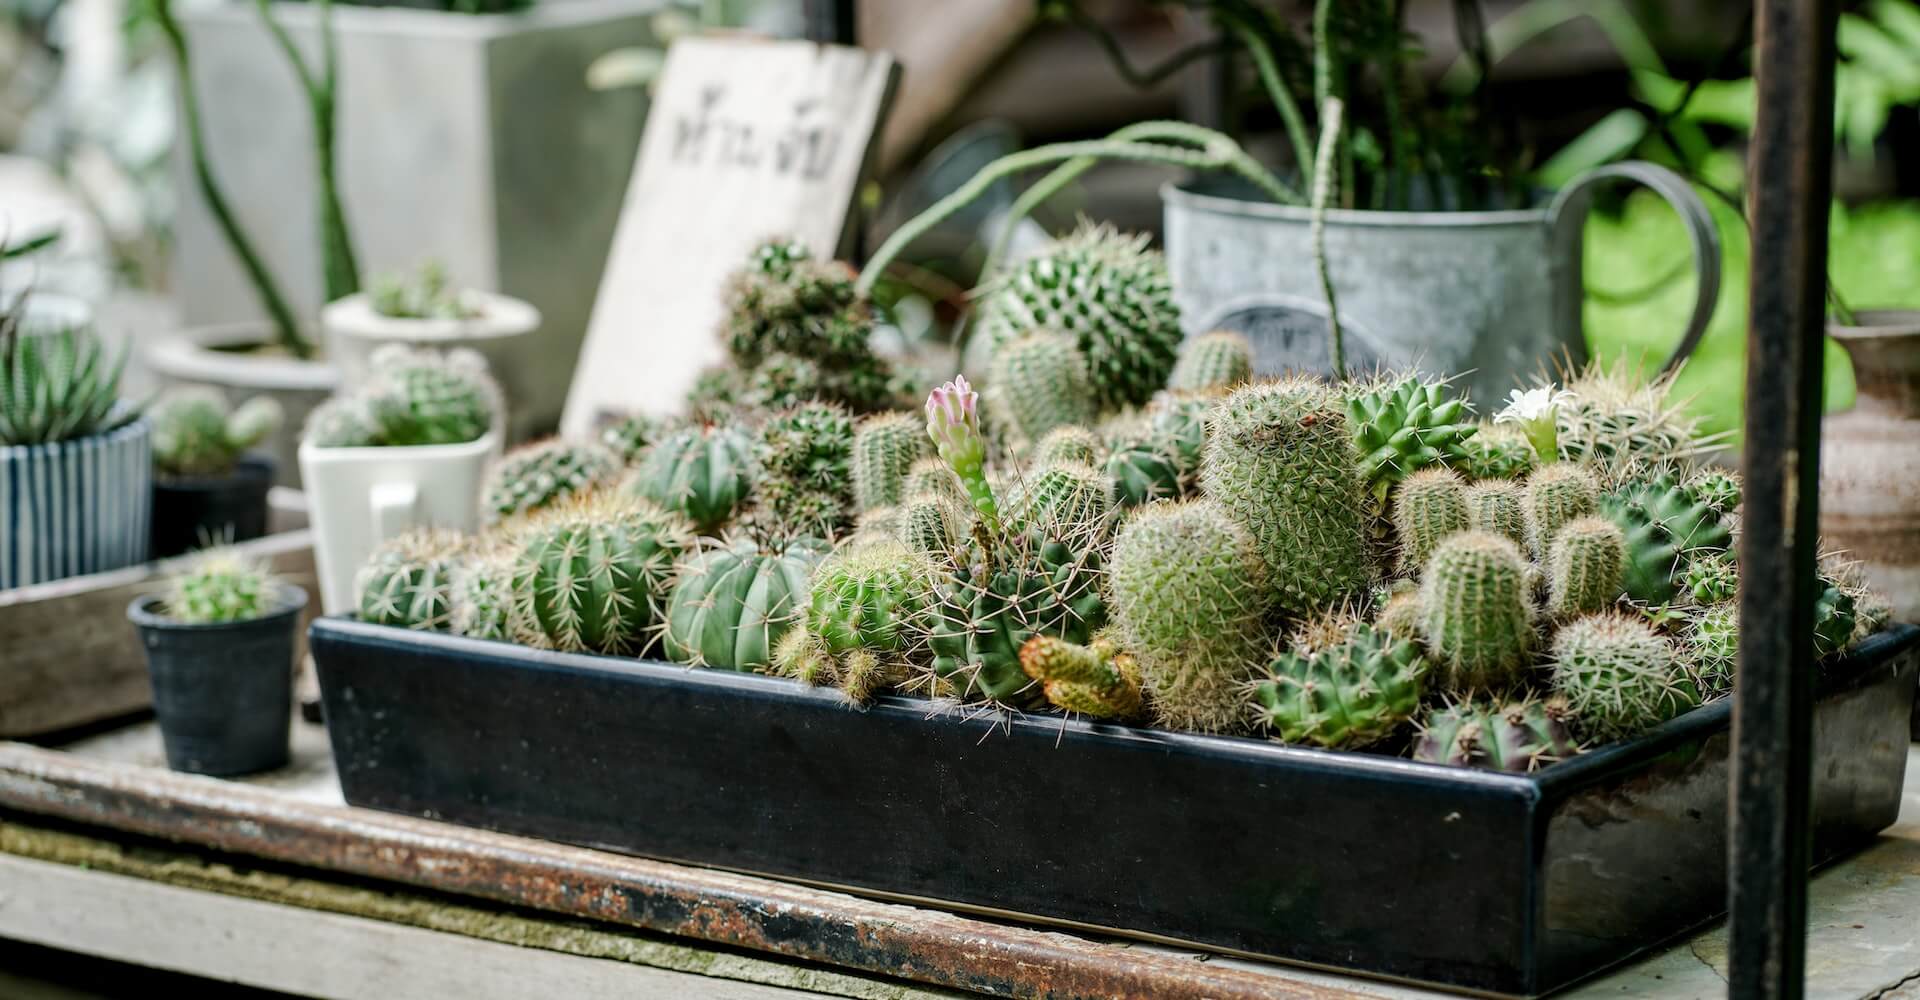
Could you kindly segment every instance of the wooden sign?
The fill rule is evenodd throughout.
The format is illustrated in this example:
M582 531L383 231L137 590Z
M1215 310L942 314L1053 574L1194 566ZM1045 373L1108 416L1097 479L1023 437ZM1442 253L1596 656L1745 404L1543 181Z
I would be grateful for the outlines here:
M827 258L840 246L852 203L898 77L897 63L887 53L793 41L697 38L678 41L668 53L575 373L562 424L564 434L585 435L605 415L633 411L663 413L675 410L701 368L725 360L718 333L723 285L756 245L773 236L793 237Z

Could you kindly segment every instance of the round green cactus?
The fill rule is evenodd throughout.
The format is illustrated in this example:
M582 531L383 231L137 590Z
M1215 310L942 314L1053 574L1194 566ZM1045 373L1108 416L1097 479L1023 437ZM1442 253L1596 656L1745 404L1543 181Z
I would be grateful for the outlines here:
M1380 604L1374 620L1374 626L1377 630L1424 643L1424 619L1419 590L1415 588L1402 591L1393 595Z
M317 448L348 448L371 447L380 445L377 428L363 400L357 396L345 395L331 398L320 404L309 414L302 432L302 442Z
M456 634L481 639L511 641L515 634L512 619L515 603L513 584L513 551L503 548L478 553L463 561L454 568L451 598L451 628Z
M926 559L893 539L873 538L845 546L820 563L813 574L805 620L807 629L823 641L829 652L840 655L860 648L902 657L912 652L924 639L933 584L931 568Z
M863 511L878 507L898 505L905 495L904 488L907 475L917 461L933 457L934 452L922 418L916 414L894 411L864 418L855 428L852 469L856 507Z
M502 410L499 389L488 376L485 361L477 352L461 348L442 354L390 344L375 349L369 358L369 377L361 392L382 446L414 446L456 444L477 440L490 430Z
M1039 440L1033 452L1034 465L1041 466L1063 462L1089 466L1099 465L1106 450L1097 436L1083 426L1064 425L1056 427Z
M1013 524L1051 539L1092 541L1106 534L1114 504L1112 484L1103 473L1091 467L1068 462L1058 462L1040 468L1025 477L1011 493L1008 505Z
M281 582L269 572L264 562L244 555L231 548L216 548L203 551L190 561L185 568L169 578L162 607L167 615L178 622L193 625L220 624L252 620L276 610L283 599Z
M1728 601L1695 610L1691 615L1681 636L1685 651L1699 680L1703 696L1716 697L1730 692L1734 684L1738 647L1738 607L1736 602Z
M1204 493L1251 532L1266 564L1268 581L1281 611L1299 616L1361 594L1372 576L1367 507L1343 410L1335 396L1320 382L1299 378L1249 385L1224 398L1212 412L1201 477Z
M937 457L929 457L915 461L909 469L902 485L902 497L911 497L928 494L942 496L965 502L967 497L960 481L944 461Z
M813 402L771 416L762 427L757 453L761 477L757 487L760 520L767 536L775 538L836 538L851 524L854 500L852 474L854 423L846 409L833 403Z
M1177 461L1151 437L1122 443L1109 454L1103 466L1106 475L1113 486L1116 499L1122 506L1133 507L1159 500L1178 498L1183 494L1186 479Z
M669 658L697 666L738 671L761 671L771 666L773 649L796 618L801 603L807 599L809 574L824 552L822 546L798 541L778 551L765 551L748 540L700 550L681 562L666 613L663 645Z
M1118 649L1113 640L1099 635L1086 645L1051 636L1036 635L1029 637L1019 650L1019 662L1024 673L1040 686L1043 698L1055 708L1093 718L1123 720L1140 716L1143 705L1141 673L1135 657Z
M465 539L454 533L430 529L414 529L379 544L357 573L354 581L359 618L370 623L422 630L445 630L450 626L454 578L465 548Z
M491 468L482 489L482 507L496 520L527 514L552 505L570 496L592 492L612 481L623 467L616 455L598 443L553 439L520 446L510 451Z
M1469 531L1451 536L1436 549L1427 565L1420 592L1422 630L1428 650L1442 669L1449 689L1460 696L1478 692L1503 693L1520 685L1536 642L1526 561L1512 541L1489 533Z
M937 562L948 561L972 528L969 511L958 499L944 495L923 493L908 498L899 510L900 536L909 548Z
M694 426L677 431L654 444L622 485L622 489L685 515L702 535L716 535L745 504L753 479L753 442L746 434L728 427Z
M1568 725L1569 711L1564 700L1556 698L1544 701L1528 699L1497 706L1471 701L1435 708L1422 721L1410 755L1416 761L1526 774L1579 753Z
M148 411L155 471L166 478L194 478L230 475L243 452L262 441L280 425L283 413L278 403L270 396L253 397L231 412L220 392L204 387L184 387L171 390L159 398Z
M632 413L619 418L601 428L597 439L624 463L630 466L638 463L645 455L647 450L661 435L663 428L660 421L644 414Z
M1108 604L1124 646L1137 656L1158 723L1175 729L1217 732L1240 728L1248 721L1243 689L1256 667L1257 651L1266 645L1265 612L1271 591L1265 562L1251 533L1215 502L1203 500L1156 504L1141 508L1126 523L1115 540L1108 582Z
M725 292L724 340L734 363L749 373L742 395L764 409L796 406L815 399L842 404L859 413L887 408L892 394L890 366L873 352L869 339L873 325L869 304L856 293L851 270L842 263L813 259L804 246L791 240L775 240L756 248L745 267L731 278Z
M995 415L1009 415L1013 429L1027 441L1036 441L1057 427L1091 424L1100 403L1091 382L1086 358L1070 338L1056 332L1041 330L1007 341L996 350L988 384Z
M1022 669L1020 649L1033 635L1048 635L1083 644L1106 622L1107 611L1100 587L1101 557L1096 549L1028 534L983 551L971 551L963 569L937 584L934 621L929 644L934 675L951 684L961 699L985 698L1015 706L1032 706L1042 691Z
M1738 587L1738 569L1730 552L1707 552L1687 561L1682 576L1682 585L1694 601L1700 604L1709 605L1731 600L1736 596Z
M1428 664L1413 641L1360 624L1349 630L1347 639L1306 655L1295 652L1281 653L1268 667L1269 677L1254 687L1259 720L1271 734L1286 744L1307 744L1336 749L1364 747L1384 740L1418 711Z
M1740 505L1743 493L1742 482L1739 472L1717 468L1706 468L1695 474L1685 485L1688 496L1695 501L1704 504L1717 515L1725 515L1734 512Z
M644 649L665 605L676 562L694 546L695 534L684 518L642 499L609 492L582 495L541 513L519 532L512 578L516 606L512 617L519 641L544 648L624 654Z
M1690 458L1717 443L1714 435L1701 432L1699 420L1689 412L1684 399L1672 397L1673 373L1644 382L1628 365L1607 369L1596 363L1567 384L1572 398L1556 408L1558 452L1562 459L1589 462L1606 468L1647 462L1659 467Z
M1569 463L1553 463L1538 470L1527 480L1524 497L1529 548L1537 557L1545 558L1552 539L1565 524L1577 518L1591 514L1597 509L1599 495L1598 486L1591 474L1579 466Z
M1383 503L1394 486L1420 470L1437 464L1460 464L1466 455L1465 444L1476 432L1464 399L1454 398L1446 381L1425 381L1411 376L1390 380L1374 389L1351 396L1346 402L1347 423L1358 457L1359 467L1371 496Z
M1393 492L1392 518L1400 546L1400 570L1406 573L1416 573L1423 568L1434 549L1447 537L1472 527L1466 498L1467 487L1457 474L1445 467L1434 467L1421 470L1406 478Z
M1550 543L1548 560L1549 612L1562 618L1602 611L1614 607L1623 594L1626 563L1626 538L1612 522L1600 517L1580 517L1564 525Z
M1668 476L1630 480L1601 499L1600 510L1621 529L1626 538L1628 558L1625 583L1628 595L1636 601L1656 606L1670 603L1678 597L1681 571L1688 558L1726 550L1732 541L1731 530L1706 504L1694 499Z
M1611 612L1576 619L1558 629L1552 647L1552 687L1567 703L1575 731L1590 742L1605 743L1630 738L1697 705L1701 697L1696 682L1683 671L1672 643L1653 631L1644 619Z
M1167 382L1167 387L1173 390L1191 392L1232 389L1250 380L1253 373L1253 348L1246 336L1236 331L1216 330L1190 338L1180 346L1176 362Z
M1475 483L1468 487L1465 496L1469 524L1472 529L1506 537L1523 547L1527 542L1524 496L1520 486L1509 481L1495 479Z
M1478 480L1517 480L1525 477L1536 467L1537 458L1523 430L1514 423L1499 424L1481 422L1474 425L1475 433L1461 442L1461 453L1453 462L1455 467L1471 478Z

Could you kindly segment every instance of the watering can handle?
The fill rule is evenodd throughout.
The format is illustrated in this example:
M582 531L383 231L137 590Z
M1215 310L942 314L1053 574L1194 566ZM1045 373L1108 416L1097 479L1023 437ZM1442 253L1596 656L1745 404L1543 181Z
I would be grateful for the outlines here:
M1585 356L1583 313L1583 230L1595 190L1604 182L1623 180L1640 183L1661 196L1681 217L1692 245L1697 284L1696 300L1683 337L1659 370L1666 373L1690 356L1701 341L1717 304L1721 274L1722 250L1718 230L1708 209L1685 178L1669 168L1644 161L1629 161L1588 170L1560 191L1548 208L1553 260L1570 269L1555 282L1555 319L1557 330L1578 362Z

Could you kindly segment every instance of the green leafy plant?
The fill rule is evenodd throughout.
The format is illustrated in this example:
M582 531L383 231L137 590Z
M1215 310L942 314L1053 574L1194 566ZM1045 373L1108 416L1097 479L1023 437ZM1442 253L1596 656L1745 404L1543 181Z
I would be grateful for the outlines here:
M112 357L91 330L71 329L31 335L20 329L17 311L0 317L0 446L49 444L108 433L139 419L141 407L122 403L119 394L119 381L128 355L125 348Z

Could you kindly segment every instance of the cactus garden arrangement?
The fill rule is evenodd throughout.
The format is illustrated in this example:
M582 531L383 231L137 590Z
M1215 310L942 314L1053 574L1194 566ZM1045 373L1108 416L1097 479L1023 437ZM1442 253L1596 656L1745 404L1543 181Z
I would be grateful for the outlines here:
M470 349L457 349L443 353L393 344L376 348L369 360L370 379L352 391L338 394L314 410L304 428L303 441L317 448L369 447L398 447L457 444L475 441L491 430L501 415L501 392L488 374L485 359Z
M284 416L279 404L269 396L253 397L232 410L217 391L205 388L183 388L170 391L149 408L149 418L153 425L152 447L156 472L167 478L204 478L230 475L243 453L277 430Z
M730 288L721 332L731 363L702 377L680 419L626 418L591 441L545 441L508 454L491 475L483 501L497 522L476 538L410 534L376 551L358 581L362 619L562 650L667 658L696 667L765 673L840 692L851 707L890 691L972 711L1045 712L1511 772L1533 771L1605 743L1628 739L1731 691L1737 635L1739 477L1704 462L1713 447L1666 397L1671 386L1598 369L1522 391L1488 414L1448 382L1410 373L1256 378L1248 340L1224 330L1184 339L1162 261L1139 240L1089 226L1009 268L981 299L984 389L959 376L907 407L893 369L868 346L871 312L846 269L781 241L759 247ZM485 426L481 389L461 385L446 362L390 369L370 396L308 431L332 441L336 424L379 440L442 441ZM1828 563L1816 612L1823 659L1885 623L1884 607L1843 564Z

